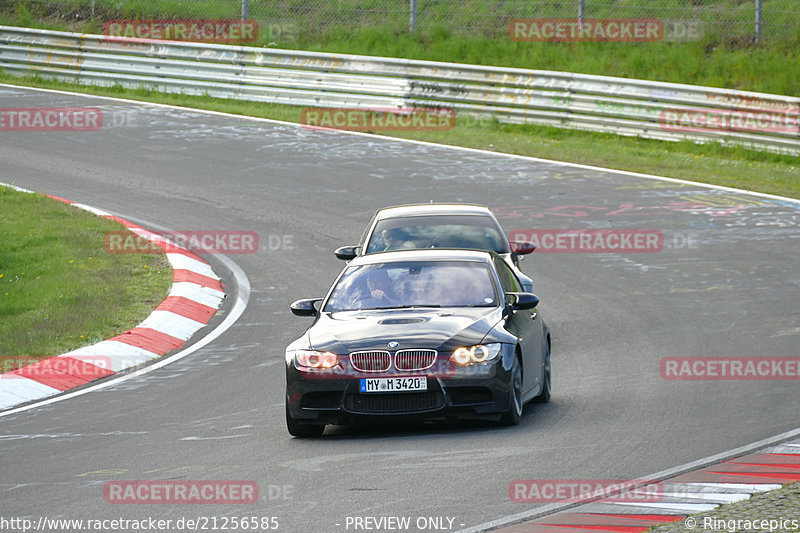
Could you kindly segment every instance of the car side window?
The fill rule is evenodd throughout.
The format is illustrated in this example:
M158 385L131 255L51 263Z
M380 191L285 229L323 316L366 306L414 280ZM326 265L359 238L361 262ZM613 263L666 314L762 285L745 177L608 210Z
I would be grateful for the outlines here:
M521 284L515 274L508 265L502 258L496 257L494 259L495 266L504 292L521 292L522 290Z
M371 218L364 231L359 242L359 246L362 246L362 253L366 253L365 249L368 243L366 241L369 233L375 223L375 220L377 216L377 211Z

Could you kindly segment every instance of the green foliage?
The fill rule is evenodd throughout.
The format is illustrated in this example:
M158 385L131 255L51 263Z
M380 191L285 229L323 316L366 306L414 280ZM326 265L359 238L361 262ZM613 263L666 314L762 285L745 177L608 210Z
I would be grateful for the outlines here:
M297 0L284 9L273 3L251 0L251 15L286 22L262 23L256 46L407 58L583 73L692 84L800 96L800 24L777 24L779 13L797 13L796 0L765 0L765 13L774 13L765 23L772 31L762 44L754 44L751 36L729 37L734 31L714 20L720 12L717 0L695 5L698 15L707 24L699 42L620 43L616 42L515 42L503 29L508 22L509 4L472 4L459 10L452 3L421 2L419 18L427 24L409 34L407 17L401 8L391 16L380 18L370 9L384 6L361 0L343 0L323 5ZM26 1L14 3L12 9L0 12L0 19L5 24L98 33L102 30L102 21L117 18L238 18L237 6L212 0L195 0L190 3L143 0L94 0L94 11L85 0L64 2L60 11L36 11ZM610 7L593 6L592 18L634 16L635 2L621 0ZM724 11L729 21L738 21L746 27L752 24L753 13L749 2L743 2L737 8ZM528 16L551 16L553 6L534 6ZM471 29L464 17L468 8L473 20L484 20L483 29ZM661 0L662 8L686 6L686 0Z
M155 306L165 298L171 282L172 272L163 254L111 254L104 249L104 237L107 232L123 230L121 225L38 194L22 193L6 187L0 187L0 226L4 229L0 257L0 356L52 356L105 339L133 327L147 317Z
M20 2L16 5L15 12L15 17L16 15L15 23L21 26L32 27L34 23L34 16L28 8L25 2Z

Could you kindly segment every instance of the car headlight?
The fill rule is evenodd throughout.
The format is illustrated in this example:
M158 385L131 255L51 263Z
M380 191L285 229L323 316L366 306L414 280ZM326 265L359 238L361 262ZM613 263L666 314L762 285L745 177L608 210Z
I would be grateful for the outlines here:
M450 357L450 361L462 365L466 365L478 363L483 363L495 359L501 352L502 343L492 343L490 344L478 345L466 347L460 347L456 349Z
M323 352L312 350L294 350L294 359L298 365L306 368L325 369L333 368L339 364L337 356L330 352Z

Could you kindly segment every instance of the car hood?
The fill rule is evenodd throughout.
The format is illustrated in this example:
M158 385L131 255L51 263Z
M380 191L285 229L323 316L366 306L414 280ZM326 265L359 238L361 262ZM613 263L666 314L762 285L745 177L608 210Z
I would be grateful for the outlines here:
M307 334L311 349L343 354L361 350L393 350L415 348L427 348L442 351L450 351L460 346L479 344L502 318L501 309L480 307L425 310L382 310L323 313ZM399 345L388 349L388 342L396 341Z

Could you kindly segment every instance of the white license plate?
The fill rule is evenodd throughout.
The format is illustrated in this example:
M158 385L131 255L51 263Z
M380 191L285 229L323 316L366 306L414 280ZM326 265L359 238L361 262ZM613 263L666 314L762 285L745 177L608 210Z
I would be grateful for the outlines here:
M427 391L427 378L423 376L421 377L407 377L385 378L362 378L360 381L360 391L363 393L378 393Z

